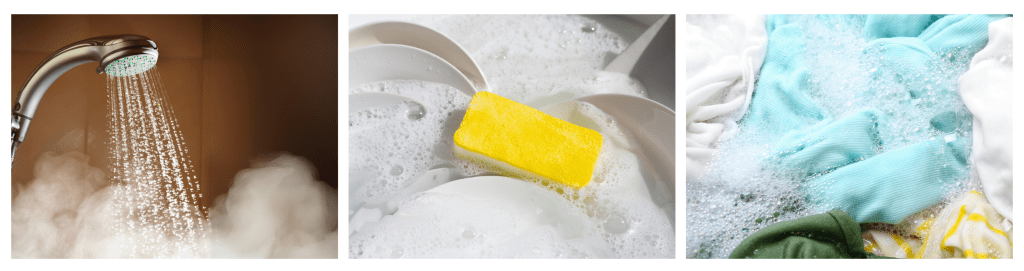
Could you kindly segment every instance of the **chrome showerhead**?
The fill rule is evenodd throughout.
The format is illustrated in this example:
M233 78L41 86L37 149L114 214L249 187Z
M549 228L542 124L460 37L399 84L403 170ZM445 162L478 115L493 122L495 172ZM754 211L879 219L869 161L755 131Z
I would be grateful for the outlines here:
M33 72L20 92L19 99L12 107L12 163L17 145L24 140L28 126L43 96L50 85L67 71L79 65L91 62L100 62L100 66L95 69L98 74L106 73L115 76L126 76L138 74L151 68L156 64L158 57L158 49L155 42L144 36L136 35L112 35L92 38L73 43L58 50L40 64Z
M97 73L105 73L115 76L127 76L141 73L155 66L158 59L158 52L155 45L149 40L153 47L145 46L135 46L108 53L100 61L100 65L97 69Z

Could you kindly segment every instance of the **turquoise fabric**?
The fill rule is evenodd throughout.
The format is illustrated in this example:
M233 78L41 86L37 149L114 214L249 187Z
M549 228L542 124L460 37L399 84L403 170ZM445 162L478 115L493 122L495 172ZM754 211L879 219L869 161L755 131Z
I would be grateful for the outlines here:
M799 27L793 23L788 23L789 16L773 16L767 16L767 24L769 39L766 56L758 77L747 114L742 120L742 127L751 127L747 131L771 128L785 130L792 130L802 128L817 123L825 118L826 112L804 92L809 86L809 71L803 57L804 49L806 45Z
M879 121L883 124L887 123L887 116L873 109L863 109L838 121L826 120L820 122L807 128L790 132L783 137L776 145L773 150L779 158L778 163L790 169L799 170L806 173L819 173L871 157L878 151L881 146L878 129Z
M882 223L897 224L905 218L940 202L952 181L966 177L967 148L965 139L961 138L946 142L944 138L936 138L880 154L860 162L854 163L805 182L802 189L810 202L845 210L859 223Z
M965 113L960 113L953 111L946 111L936 115L930 120L930 124L933 129L944 132L952 132L957 129L965 129L967 123L959 120L970 118L966 116L965 117Z
M866 31L865 36L870 39L874 39L898 37L915 37L919 35L933 23L937 20L943 17L943 15L932 15L928 14L916 15L889 15L873 15L866 18L865 27Z
M970 147L959 137L948 143L943 136L880 153L884 144L878 135L879 127L888 125L888 116L872 108L864 108L846 116L832 116L808 94L811 84L808 65L805 61L808 40L800 23L808 18L788 15L771 15L766 19L769 39L765 60L759 75L748 112L740 124L741 131L752 134L781 135L774 145L767 163L777 163L786 169L809 174L800 188L809 201L820 204L822 211L837 207L849 213L859 223L873 222L898 223L906 217L940 201L945 193L945 185L966 176L966 157ZM933 89L933 80L953 80L957 78L936 78L935 74L949 74L934 71L936 60L968 64L971 57L987 43L987 25L1005 16L998 15L820 15L814 17L830 27L849 27L861 30L866 41L865 54L876 53L884 56L875 63L879 69L895 74L892 80L904 87L907 96L917 102L958 97L955 89ZM948 111L927 118L935 131L920 131L945 135L959 128L969 127L970 118ZM883 99L882 95L869 96L864 99ZM914 108L908 99L906 103L909 112Z

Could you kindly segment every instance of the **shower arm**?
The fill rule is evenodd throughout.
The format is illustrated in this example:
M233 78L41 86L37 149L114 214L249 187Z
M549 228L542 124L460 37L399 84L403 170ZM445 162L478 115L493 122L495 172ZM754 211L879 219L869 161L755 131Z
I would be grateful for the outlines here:
M98 37L80 41L64 47L58 50L46 59L32 72L20 93L18 100L12 107L12 141L11 158L13 163L17 146L24 141L30 123L43 97L49 86L67 71L79 65L91 62L98 62L102 64L95 70L99 74L104 73L104 67L123 56L135 54L143 51L147 53L156 54L156 44L146 37L134 35L120 35Z

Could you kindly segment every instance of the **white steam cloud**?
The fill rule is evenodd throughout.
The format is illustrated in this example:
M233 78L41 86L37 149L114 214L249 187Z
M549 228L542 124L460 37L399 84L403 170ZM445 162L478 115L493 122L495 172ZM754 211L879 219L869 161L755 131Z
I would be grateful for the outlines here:
M117 205L120 185L112 185L102 170L88 165L89 157L76 151L58 154L48 152L41 155L34 168L35 179L17 194L12 206L12 258L150 258L159 257L180 258L203 257L228 258L337 258L337 191L314 177L312 164L300 157L283 154L242 171L237 175L228 194L220 196L210 214L210 221L200 221L212 226L199 246L209 248L198 252L183 248L173 236L140 232L119 232L113 224L118 220ZM162 247L150 250L163 252L158 254L127 254L128 248L141 245L132 239L141 237L156 239L142 245Z
M210 215L213 229L212 256L216 258L337 258L338 245L337 192L325 183L314 180L312 164L299 156L281 155L271 161L256 163L256 167L239 172L228 194L219 197Z

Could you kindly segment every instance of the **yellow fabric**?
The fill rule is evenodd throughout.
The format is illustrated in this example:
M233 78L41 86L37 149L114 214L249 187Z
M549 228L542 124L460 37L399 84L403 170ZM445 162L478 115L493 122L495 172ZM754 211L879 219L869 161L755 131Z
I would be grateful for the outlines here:
M895 234L877 230L870 230L863 233L862 238L867 242L873 245L865 247L865 251L878 255L897 258L914 258L915 252L921 245L921 241L917 238L911 236L905 238Z
M930 236L943 236L942 240L929 239L928 243L931 248L922 251L923 256L929 258L962 258L966 257L977 258L1012 258L1012 241L1001 223L1004 219L992 206L988 204L984 196L976 192L971 192L960 199L956 205L947 206L937 218L938 225L947 225L941 229L932 229Z
M520 177L519 169L574 188L583 187L589 183L597 159L603 143L603 138L598 132L552 117L538 110L489 92L477 92L471 101L461 125L454 135L454 142L458 147L470 152L491 158L499 162L489 167L503 169L505 174ZM471 159L480 162L484 159Z
M864 249L877 255L902 258L1012 258L1012 229L1005 225L1010 223L988 204L983 194L973 191L960 197L952 204L948 205L936 215L926 211L910 219L913 232L908 236L900 236L892 233L876 230L869 230L862 235L866 244L874 244Z
M874 242L868 240L869 237L865 237L865 242L864 240L865 246L865 251L869 253L873 253L874 254L879 255L883 254L877 250L880 250L879 246Z

